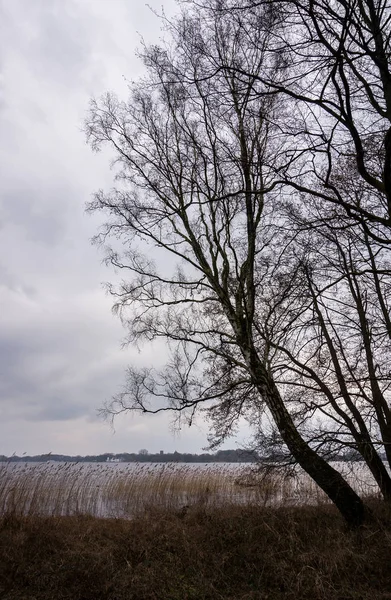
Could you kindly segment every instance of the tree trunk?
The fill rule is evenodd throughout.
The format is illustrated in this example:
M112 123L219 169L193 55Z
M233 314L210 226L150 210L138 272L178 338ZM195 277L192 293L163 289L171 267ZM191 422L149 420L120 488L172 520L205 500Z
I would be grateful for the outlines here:
M383 462L377 452L366 443L363 448L358 448L370 470L374 478L377 483L385 501L391 502L391 478Z
M342 476L342 475L312 449L299 433L289 413L286 408L273 379L260 360L254 347L247 355L254 382L272 414L273 418L284 441L294 458L303 469L329 497L343 516L349 527L355 528L363 524L369 513L361 499Z

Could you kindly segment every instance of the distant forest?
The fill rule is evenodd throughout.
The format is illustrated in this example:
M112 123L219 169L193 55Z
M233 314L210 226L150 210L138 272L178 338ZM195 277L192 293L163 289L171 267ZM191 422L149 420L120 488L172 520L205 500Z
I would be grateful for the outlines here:
M20 456L14 455L8 457L4 455L0 455L0 462L44 462L48 461L71 462L106 462L110 463L127 462L138 462L161 463L177 462L186 463L241 463L272 462L284 460L285 456L281 456L277 454L265 456L260 455L255 451L243 449L236 449L220 450L215 453L204 453L200 454L184 453L175 452L166 454L163 450L158 453L150 453L145 448L136 453L122 453L118 454L106 453L97 455L75 456L51 453L31 456L25 455ZM362 458L353 450L347 450L343 454L328 456L329 460L352 461L359 460Z
M162 463L173 462L196 463L225 462L256 462L259 458L256 452L248 450L221 450L215 453L204 453L200 454L184 453L175 452L166 454L163 450L158 453L149 453L147 449L142 449L137 453L121 453L117 454L109 453L105 453L97 455L77 456L50 453L32 456L25 455L21 456L14 455L9 457L0 454L0 461L17 462L38 462L47 461L78 462L157 462Z

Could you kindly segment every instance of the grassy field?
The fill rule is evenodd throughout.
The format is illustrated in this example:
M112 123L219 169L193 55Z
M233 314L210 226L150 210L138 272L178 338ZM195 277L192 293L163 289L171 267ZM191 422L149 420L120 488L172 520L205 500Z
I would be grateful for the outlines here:
M279 599L338 600L391 600L391 508L372 498L373 522L358 532L348 532L338 513L309 481L265 470L256 475L230 469L175 467L134 467L131 472L109 466L55 465L49 464L36 466L3 465L0 471L0 600L7 600L275 600ZM117 518L98 518L96 514L108 514L110 509ZM297 505L297 497L308 504Z
M4 600L212 600L288 599L329 600L383 600L391 598L391 531L385 506L374 505L375 520L372 526L355 533L347 531L337 514L330 506L285 508L233 507L207 510L194 507L185 511L155 511L130 520L87 517L30 517L5 516L0 521L0 597Z

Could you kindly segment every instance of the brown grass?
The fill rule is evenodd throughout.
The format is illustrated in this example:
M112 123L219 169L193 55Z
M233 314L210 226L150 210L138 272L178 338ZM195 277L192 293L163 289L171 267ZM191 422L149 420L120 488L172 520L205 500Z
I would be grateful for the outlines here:
M154 511L131 520L100 519L89 517L18 517L11 514L0 519L0 597L4 600L252 600L302 599L315 600L381 600L391 599L391 531L388 510L378 502L373 508L376 518L371 526L355 533L347 531L335 510L330 506L283 508L228 507L219 509L191 508L184 511Z
M251 600L303 599L314 600L391 600L391 508L373 499L374 520L371 525L356 533L348 532L338 514L309 479L302 476L293 477L266 469L256 474L221 466L146 465L132 466L58 464L4 465L0 468L0 600Z

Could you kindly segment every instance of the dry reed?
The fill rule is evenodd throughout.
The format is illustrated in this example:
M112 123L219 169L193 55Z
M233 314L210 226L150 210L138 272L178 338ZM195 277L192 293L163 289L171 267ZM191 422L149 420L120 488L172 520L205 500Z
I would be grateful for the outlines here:
M193 465L173 463L162 464L146 463L111 464L99 463L58 463L50 461L46 463L0 463L0 515L10 514L21 515L54 516L88 515L102 517L130 518L153 510L184 510L193 506L208 508L227 507L235 505L264 507L292 506L300 504L321 504L327 502L327 498L309 477L302 473L267 467L254 466L214 464ZM361 494L373 496L375 491L368 477L356 469L355 473L347 473Z

